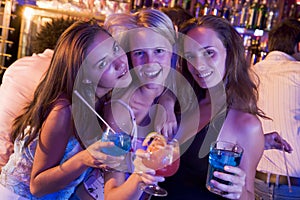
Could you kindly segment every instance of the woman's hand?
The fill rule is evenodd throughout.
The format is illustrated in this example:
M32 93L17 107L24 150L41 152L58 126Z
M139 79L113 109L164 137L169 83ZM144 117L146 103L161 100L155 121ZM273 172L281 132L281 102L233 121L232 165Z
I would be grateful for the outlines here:
M219 172L215 171L213 175L216 177L225 181L229 181L231 184L229 185L223 184L215 180L211 180L211 183L217 188L224 192L221 196L222 196L229 199L239 199L242 193L244 185L245 185L246 177L246 173L241 169L239 167L225 166L224 169L227 172L231 173L231 174Z
M155 121L154 125L155 127L155 131L162 134L163 135L168 138L173 138L177 131L177 125L178 127L177 120L175 114L173 110L166 110L163 112L157 112L156 116L155 117Z
M113 169L119 167L122 162L125 159L124 156L111 156L101 152L101 149L114 146L114 143L112 142L107 142L97 141L91 145L85 150L89 152L89 154L92 156L93 160L90 166L92 167L101 168L108 169L106 168L111 168Z
M159 176L155 176L155 170L148 168L143 164L142 159L146 159L150 156L148 152L144 151L145 150L138 149L135 154L136 156L133 163L134 165L134 173L138 174L141 178L142 181L146 184L157 184L158 182L162 182L164 181L164 177Z
M290 144L285 140L276 132L272 132L264 134L265 141L265 145L264 145L265 150L273 149L277 149L280 150L284 149L286 152L291 153L293 149L292 148Z
M176 116L174 110L175 106L176 98L173 93L168 90L163 94L162 94L160 98L159 97L159 102L156 113L154 125L155 129L155 131L160 133L164 135L166 137L173 138L177 131L178 126Z
M165 123L164 122L163 126L161 130L161 133L166 137L173 138L177 131L177 126L178 126L176 117L174 112L167 112L167 117Z

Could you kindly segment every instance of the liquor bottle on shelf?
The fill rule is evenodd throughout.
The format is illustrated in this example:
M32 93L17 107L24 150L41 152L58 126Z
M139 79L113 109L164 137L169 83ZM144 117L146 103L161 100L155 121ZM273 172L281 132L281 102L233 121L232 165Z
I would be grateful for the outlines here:
M138 11L138 10L142 8L144 4L144 0L133 0L132 3L131 8L132 12Z
M193 15L195 18L199 18L197 17L201 16L202 5L200 1L201 0L196 0L195 4L193 8Z
M267 5L267 0L263 0L259 7L258 12L257 20L256 24L256 28L264 30L266 26L267 12L268 14Z
M183 0L176 0L175 2L175 6L176 5L180 7L183 7Z
M248 23L246 27L246 28L251 29L255 29L256 27L257 19L258 15L258 11L259 7L258 0L253 0L253 1L250 7L249 14L249 18Z
M183 0L182 7L183 8L189 12L190 12L191 6L191 0Z
M260 51L260 37L255 37L257 38L252 38L251 43L251 64L253 65L259 61Z
M250 0L245 0L244 4L243 5L241 13L240 26L241 27L245 28L247 26L249 18L251 17L249 17L250 13Z
M262 61L267 55L268 50L267 49L267 41L261 41L259 48L259 57L257 61L258 62Z
M231 5L232 7L231 2L231 0L224 0L223 2L222 17L228 20L230 20L231 12Z
M161 0L162 6L163 7L168 8L170 6L171 0Z
M149 8L153 6L153 1L151 0L145 0L144 5L144 7Z
M289 0L288 2L287 0L285 1L284 2L282 14L282 18L288 18L289 16L290 2L294 0Z
M153 0L153 8L158 9L161 7L163 7L162 2L159 0Z
M211 13L211 4L210 0L205 0L205 2L203 6L203 9L201 14L203 15L207 15Z
M230 18L230 21L233 26L240 26L241 17L242 9L242 0L234 0L233 2L233 6Z
M271 30L274 25L277 24L279 15L279 9L277 5L277 0L272 0L271 4L270 5L270 9L269 9L267 18L266 23L266 28L264 29L268 30Z
M246 59L250 64L251 62L251 40L252 40L250 35L243 35L243 38L245 50L245 55Z
M170 7L175 7L178 3L178 1L176 0L171 0L170 5Z
M222 4L223 4L222 0L212 0L211 3L211 14L217 16L221 16L222 14Z
M289 18L294 18L298 19L300 17L299 13L300 15L300 9L299 11L300 1L299 3L297 2L293 3L290 7L289 14Z

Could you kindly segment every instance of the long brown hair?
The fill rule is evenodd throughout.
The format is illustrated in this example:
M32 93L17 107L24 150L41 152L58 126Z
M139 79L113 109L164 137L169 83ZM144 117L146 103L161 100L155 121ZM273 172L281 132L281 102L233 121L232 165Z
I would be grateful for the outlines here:
M54 102L62 95L71 103L74 84L77 75L81 65L88 53L87 50L91 43L93 43L95 36L100 32L107 32L102 28L98 24L94 19L87 22L83 21L76 22L67 29L60 37L54 50L54 53L49 67L44 77L37 87L32 101L24 109L23 113L15 119L12 131L12 139L14 140L19 137L23 139L25 135L29 135L28 140L24 142L26 146L35 138L40 131L42 125L48 116ZM24 133L25 128L29 125L30 126L30 130Z
M226 19L211 15L207 15L199 18L194 18L184 23L180 28L180 32L186 35L191 30L197 27L204 27L209 28L216 32L226 49L227 55L225 62L226 70L223 81L226 93L227 108L232 108L256 115L263 117L265 117L264 113L257 107L257 101L258 97L257 84L259 80L257 76L251 71L250 66L245 57L243 41L240 35ZM205 89L199 87L199 86L194 80L187 67L186 60L182 59L181 67L182 73L194 88L199 99L204 98L205 93Z

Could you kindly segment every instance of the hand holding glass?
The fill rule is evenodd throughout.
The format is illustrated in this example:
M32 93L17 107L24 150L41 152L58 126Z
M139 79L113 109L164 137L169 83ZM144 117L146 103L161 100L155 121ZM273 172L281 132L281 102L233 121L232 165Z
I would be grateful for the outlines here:
M103 133L101 141L106 142L113 142L114 146L112 147L102 148L101 151L109 155L116 156L120 156L125 154L128 153L131 148L131 136L123 132L115 132L109 125L96 111L81 95L76 89L74 93L96 116L106 125L107 129L107 130Z
M212 143L210 147L209 158L209 165L207 177L206 186L209 191L217 194L222 195L226 194L226 192L222 191L214 186L211 182L212 179L218 182L223 184L230 185L231 183L227 181L225 181L214 176L213 173L216 171L224 173L229 173L224 170L224 166L228 165L229 166L235 166L235 167L239 166L242 156L243 152L243 148L236 144L231 143L222 141L217 141Z
M103 147L101 151L106 154L114 156L120 156L125 154L128 153L131 148L131 136L126 133L122 132L118 132L114 133L108 130L104 132L102 136L101 141L106 142L113 142L115 146L104 148Z

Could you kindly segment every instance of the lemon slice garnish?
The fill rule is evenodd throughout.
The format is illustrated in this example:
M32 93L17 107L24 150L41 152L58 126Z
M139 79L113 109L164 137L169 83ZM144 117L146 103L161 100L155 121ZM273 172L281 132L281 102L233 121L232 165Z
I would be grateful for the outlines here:
M151 152L156 151L165 147L167 144L166 140L164 136L156 132L150 132L146 137L142 145L148 147L147 150L149 150Z

